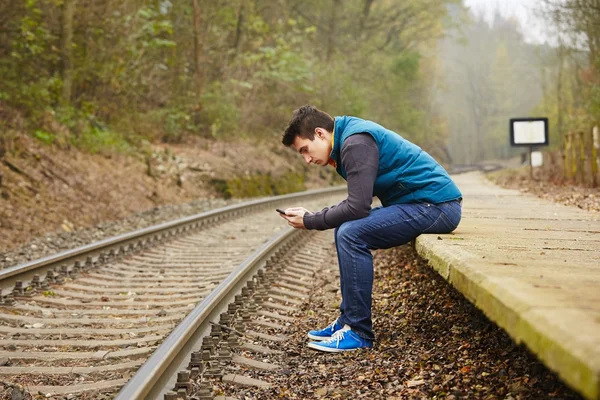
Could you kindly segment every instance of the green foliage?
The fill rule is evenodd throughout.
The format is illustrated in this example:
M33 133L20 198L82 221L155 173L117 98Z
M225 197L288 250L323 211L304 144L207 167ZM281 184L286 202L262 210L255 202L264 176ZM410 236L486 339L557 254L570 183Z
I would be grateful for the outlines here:
M421 57L419 53L412 51L410 52L402 53L393 59L392 63L391 72L397 77L404 82L410 82L414 81L418 78L419 66Z
M262 136L275 130L280 130L290 112L302 102L309 102L315 93L318 83L316 79L319 68L311 54L303 50L303 45L313 37L314 27L301 26L291 19L278 21L277 24L269 26L264 19L254 16L249 23L249 35L256 44L249 49L237 55L230 71L234 74L227 87L231 90L230 95L234 100L243 128L242 134ZM238 75L236 71L244 71Z
M271 196L273 193L271 179L270 175L257 174L257 175L234 178L227 181L227 190L232 198L239 198L266 196Z
M258 67L253 79L268 83L282 83L291 84L298 91L310 92L314 89L307 84L311 79L313 73L307 60L302 54L297 52L293 47L297 39L290 41L288 37L278 37L273 46L264 46L259 48L257 53L249 55L246 60L249 66Z
M19 77L7 84L7 90L10 94L10 102L18 108L28 110L27 114L35 119L44 111L51 108L56 102L58 98L60 89L62 85L62 80L55 75L50 77L44 77L34 78L27 82L22 82Z
M63 106L56 109L54 116L57 122L71 130L76 132L78 128L78 123L81 120L86 119L85 113L78 109L71 106Z
M589 104L589 113L592 117L592 122L596 124L600 123L600 55L598 55L595 63L594 70L596 74L590 83L589 94L590 99Z
M220 82L216 82L202 94L202 103L203 105L201 118L210 129L210 134L215 138L221 136L225 132L231 133L238 126L239 118L239 111L235 104L236 92L225 88Z
M229 199L231 198L231 194L228 190L228 185L226 180L220 179L211 179L209 182L210 184L216 192L218 194L224 198L225 199Z
M281 177L272 180L272 189L274 195L281 195L306 190L305 183L305 178L304 174L300 173L289 172Z
M173 27L171 21L165 19L160 12L152 7L146 7L138 10L138 16L141 17L143 21L139 30L139 35L136 41L141 48L149 48L153 49L162 48L173 48L177 44L173 41L166 38L170 37L173 33ZM140 51L139 47L135 50Z
M42 130L36 130L34 133L34 137L39 140L43 143L48 144L48 145L53 143L54 142L56 138L54 134L46 132Z
M89 126L77 137L73 138L73 144L77 147L93 154L97 153L108 154L115 152L120 153L131 153L133 150L127 141L120 134L107 129L103 129L95 126Z
M596 84L591 87L591 92L590 111L591 115L595 115L596 116L600 115L600 84ZM600 119L600 116L596 118Z
M6 0L0 0L0 11L9 11L7 28L0 37L0 99L26 116L33 135L41 141L54 144L66 137L74 145L92 152L131 151L132 146L145 146L151 140L179 142L192 133L224 139L229 136L272 137L280 134L292 110L305 103L313 103L333 114L357 115L376 120L400 131L412 133L424 131L430 117L425 95L433 78L423 76L421 50L437 35L448 4L457 0L386 2L343 1L335 11L330 1L307 0L306 7L298 8L297 4L233 0L201 3L199 28L194 23L194 10L191 2L153 2L144 0L135 2L76 2L71 30L62 18L65 2L61 0L28 0L11 4ZM286 183L264 177L228 185L241 193L292 191L299 178L293 177ZM68 133L53 132L44 119L52 111L55 121ZM72 42L64 49L61 34L73 32Z
M163 142L172 143L179 143L187 133L194 132L195 128L192 115L187 111L180 107L173 107L154 110L145 117L149 118L152 122L152 125L158 128L157 130L161 133L160 137ZM149 132L145 134L151 136Z
M216 138L234 132L238 126L239 120L239 111L236 105L236 91L227 88L219 82L215 82L203 93L202 98L203 107L201 113L201 118L205 125L209 127L210 134Z
M358 116L365 116L368 108L369 101L368 92L363 85L358 85L354 83L363 79L363 73L356 74L350 74L345 71L346 67L343 63L334 61L325 69L319 75L316 86L320 88L320 96L323 100L315 102L320 106L327 109L333 114L342 114ZM375 89L370 93L376 93ZM331 79L332 75L337 78ZM375 118L369 116L370 120Z
M344 110L339 112L349 115L358 115L365 116L367 107L367 101L361 88L348 82L339 89L337 99L341 100L340 104L332 105L334 109Z
M9 28L13 34L6 43L6 56L0 57L0 92L10 105L23 110L30 116L37 117L46 109L52 106L56 101L62 82L53 71L54 67L59 60L54 47L57 42L57 38L44 23L44 17L41 7L42 1L28 0L24 6L24 13L18 19L10 21Z
M289 172L279 177L274 177L270 174L259 174L237 177L227 180L221 180L215 179L210 182L218 193L219 193L225 198L242 198L281 195L305 190L305 177L303 173Z
M21 60L31 56L42 56L47 49L49 43L55 40L53 36L43 24L43 15L39 5L40 2L35 0L27 0L25 5L27 13L20 19L18 26L20 32L13 43L13 51L10 55L17 60Z
M180 142L186 129L187 130L191 130L192 128L191 122L190 124L191 119L188 113L179 110L175 110L175 111L168 114L165 120L165 124L164 129L165 133L163 137L163 141L170 142Z
M565 0L563 1L546 1L540 9L546 19L556 32L557 47L546 50L543 54L546 67L543 73L544 98L538 106L538 110L543 110L555 118L550 121L551 146L556 149L564 144L566 135L570 132L589 131L591 127L599 122L600 105L600 15L597 2L589 1Z

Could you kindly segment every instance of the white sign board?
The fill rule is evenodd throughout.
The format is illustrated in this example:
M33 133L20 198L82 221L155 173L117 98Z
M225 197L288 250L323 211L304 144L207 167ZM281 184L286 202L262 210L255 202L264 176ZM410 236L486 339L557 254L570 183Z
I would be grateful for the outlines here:
M543 153L538 151L534 151L533 153L532 151L530 155L531 159L531 166L534 167L541 167L543 164Z
M510 120L511 145L516 146L525 146L548 145L548 122L547 118L516 118Z

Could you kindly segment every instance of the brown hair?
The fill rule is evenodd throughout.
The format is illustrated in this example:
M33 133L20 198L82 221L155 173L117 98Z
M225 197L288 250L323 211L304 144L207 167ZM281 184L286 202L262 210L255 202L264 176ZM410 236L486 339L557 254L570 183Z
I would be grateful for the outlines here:
M334 127L334 119L328 114L310 105L305 105L295 110L291 119L282 137L282 143L288 147L292 145L296 137L314 140L315 130L318 127L325 129L330 132L332 132Z

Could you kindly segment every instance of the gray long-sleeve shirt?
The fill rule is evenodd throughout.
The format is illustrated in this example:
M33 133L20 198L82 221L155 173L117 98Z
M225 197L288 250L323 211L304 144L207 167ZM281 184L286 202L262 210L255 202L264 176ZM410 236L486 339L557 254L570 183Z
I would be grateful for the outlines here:
M347 181L348 195L347 199L331 207L325 208L319 212L305 214L303 220L306 229L324 230L338 227L344 222L366 217L370 212L373 196L373 190L378 171L379 159L379 152L375 141L369 133L360 133L351 136L345 140L341 149L341 162L347 174Z

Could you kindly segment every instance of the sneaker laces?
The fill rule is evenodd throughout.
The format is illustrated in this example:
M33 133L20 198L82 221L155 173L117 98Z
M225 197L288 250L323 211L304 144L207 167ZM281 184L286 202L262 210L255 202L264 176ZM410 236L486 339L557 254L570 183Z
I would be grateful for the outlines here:
M336 341L336 347L340 346L339 345L339 342L344 339L344 336L346 332L351 331L351 328L347 325L346 324L343 328L337 331L327 340L323 343L330 344Z
M336 325L338 320L337 319L335 320L329 325L324 329L331 329L329 328L333 329L335 328L335 324Z

